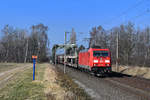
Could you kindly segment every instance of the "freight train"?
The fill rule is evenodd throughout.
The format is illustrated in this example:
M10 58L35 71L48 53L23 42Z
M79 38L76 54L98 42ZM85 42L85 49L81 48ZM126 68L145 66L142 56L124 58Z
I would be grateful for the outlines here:
M98 74L102 75L111 73L112 69L111 64L111 54L109 49L92 48L91 48L87 49L89 50L84 50L79 52L78 54L73 56L71 55L69 55L65 56L65 60L64 57L64 55L57 55L57 63L63 64L65 63L66 65L74 67L79 69L83 69L88 71L92 73L97 75Z

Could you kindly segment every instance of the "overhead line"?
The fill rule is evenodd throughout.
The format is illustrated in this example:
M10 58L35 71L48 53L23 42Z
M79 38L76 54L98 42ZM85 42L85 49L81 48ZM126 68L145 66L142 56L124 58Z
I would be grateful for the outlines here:
M133 17L129 20L128 21L137 19L138 18L150 12L150 10L148 8L147 10L141 13L140 14Z
M129 12L134 9L138 6L142 4L145 0L142 0L140 1L134 5L130 7L126 10L120 14L120 15L113 18L108 22L104 23L105 24L103 25L108 24L121 17Z

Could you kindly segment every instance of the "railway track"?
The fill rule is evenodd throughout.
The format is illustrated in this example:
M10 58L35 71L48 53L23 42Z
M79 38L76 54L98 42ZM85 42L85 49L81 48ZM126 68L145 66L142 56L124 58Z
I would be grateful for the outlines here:
M138 77L128 75L120 73L112 72L114 73L110 76L105 78L105 80L106 80L112 83L117 85L118 87L123 89L124 90L128 92L133 93L141 97L141 100L150 100L150 80Z
M89 73L74 69L75 68L67 68L68 72L66 73L69 75L74 79L74 78L84 84L88 87L92 89L96 92L94 93L99 93L100 97L105 97L100 99L109 100L150 100L150 80L138 77L135 77L119 73L114 72L110 75L106 77L96 77L89 74ZM59 66L60 70L62 68L63 70L63 67L64 66L58 65ZM90 86L90 84L92 84L95 86ZM94 100L98 100L98 97L97 99ZM119 97L116 97L117 96ZM61 66L61 68L60 67Z

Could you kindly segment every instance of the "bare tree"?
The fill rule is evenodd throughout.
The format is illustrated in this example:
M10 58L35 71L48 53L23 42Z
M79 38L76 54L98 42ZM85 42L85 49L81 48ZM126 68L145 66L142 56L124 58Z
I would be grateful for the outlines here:
M47 59L48 41L49 43L47 33L48 27L43 25L44 24L39 24L37 25L33 25L32 28L31 35L30 33L29 35L27 30L16 28L13 27L8 25L4 26L4 28L2 30L3 35L0 41L0 61L3 62L25 62L29 61L28 62L32 61L31 55L38 55L39 61L46 61ZM27 35L27 33L28 34L28 38Z
M146 66L150 66L150 61L149 63L150 58L150 54L149 56L150 50L150 27L148 27L142 30L142 29L139 28L137 29L136 30L133 23L129 22L128 24L123 24L118 27L115 27L110 30L107 31L102 28L102 26L97 27L93 27L91 31L90 32L90 37L89 46L92 47L92 45L98 45L102 47L100 48L110 48L112 55L112 60L115 64L116 58L116 49L117 47L116 42L117 32L119 37L118 41L119 45L118 44L119 54L118 52L119 58L119 63L123 65L133 65Z

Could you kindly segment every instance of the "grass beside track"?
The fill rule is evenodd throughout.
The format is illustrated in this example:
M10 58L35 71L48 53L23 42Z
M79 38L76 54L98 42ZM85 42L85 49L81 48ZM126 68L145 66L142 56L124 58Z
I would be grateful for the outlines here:
M91 97L83 90L85 89L83 89L76 84L72 79L72 78L62 72L62 71L58 69L57 72L58 79L57 80L58 84L61 84L59 85L65 89L65 91L70 91L75 95L73 97L68 100L91 100Z
M43 92L44 87L42 83L40 82L42 81L45 67L43 65L39 64L35 65L37 66L36 73L36 81L32 81L32 68L28 69L23 72L15 74L13 78L14 79L12 79L8 82L6 87L1 89L0 92L1 92L0 95L0 100L23 100L27 99L32 100L44 100L45 98L44 92Z
M44 63L42 64L36 64L36 70L35 81L32 80L32 75L33 75L32 71L32 65L30 64L23 64L20 66L28 66L28 68L23 69L23 71L19 71L15 73L14 74L12 78L7 81L5 87L1 88L0 91L0 100L58 100L57 97L58 96L62 95L60 100L90 100L90 96L87 95L87 93L85 93L83 89L82 89L75 83L73 81L68 75L64 74L59 70L57 70L57 67L53 67L55 66L48 64ZM49 94L46 93L46 90L52 90L48 92ZM54 81L52 80L50 79L54 79ZM18 66L18 64L15 65ZM31 67L29 67L30 65Z

